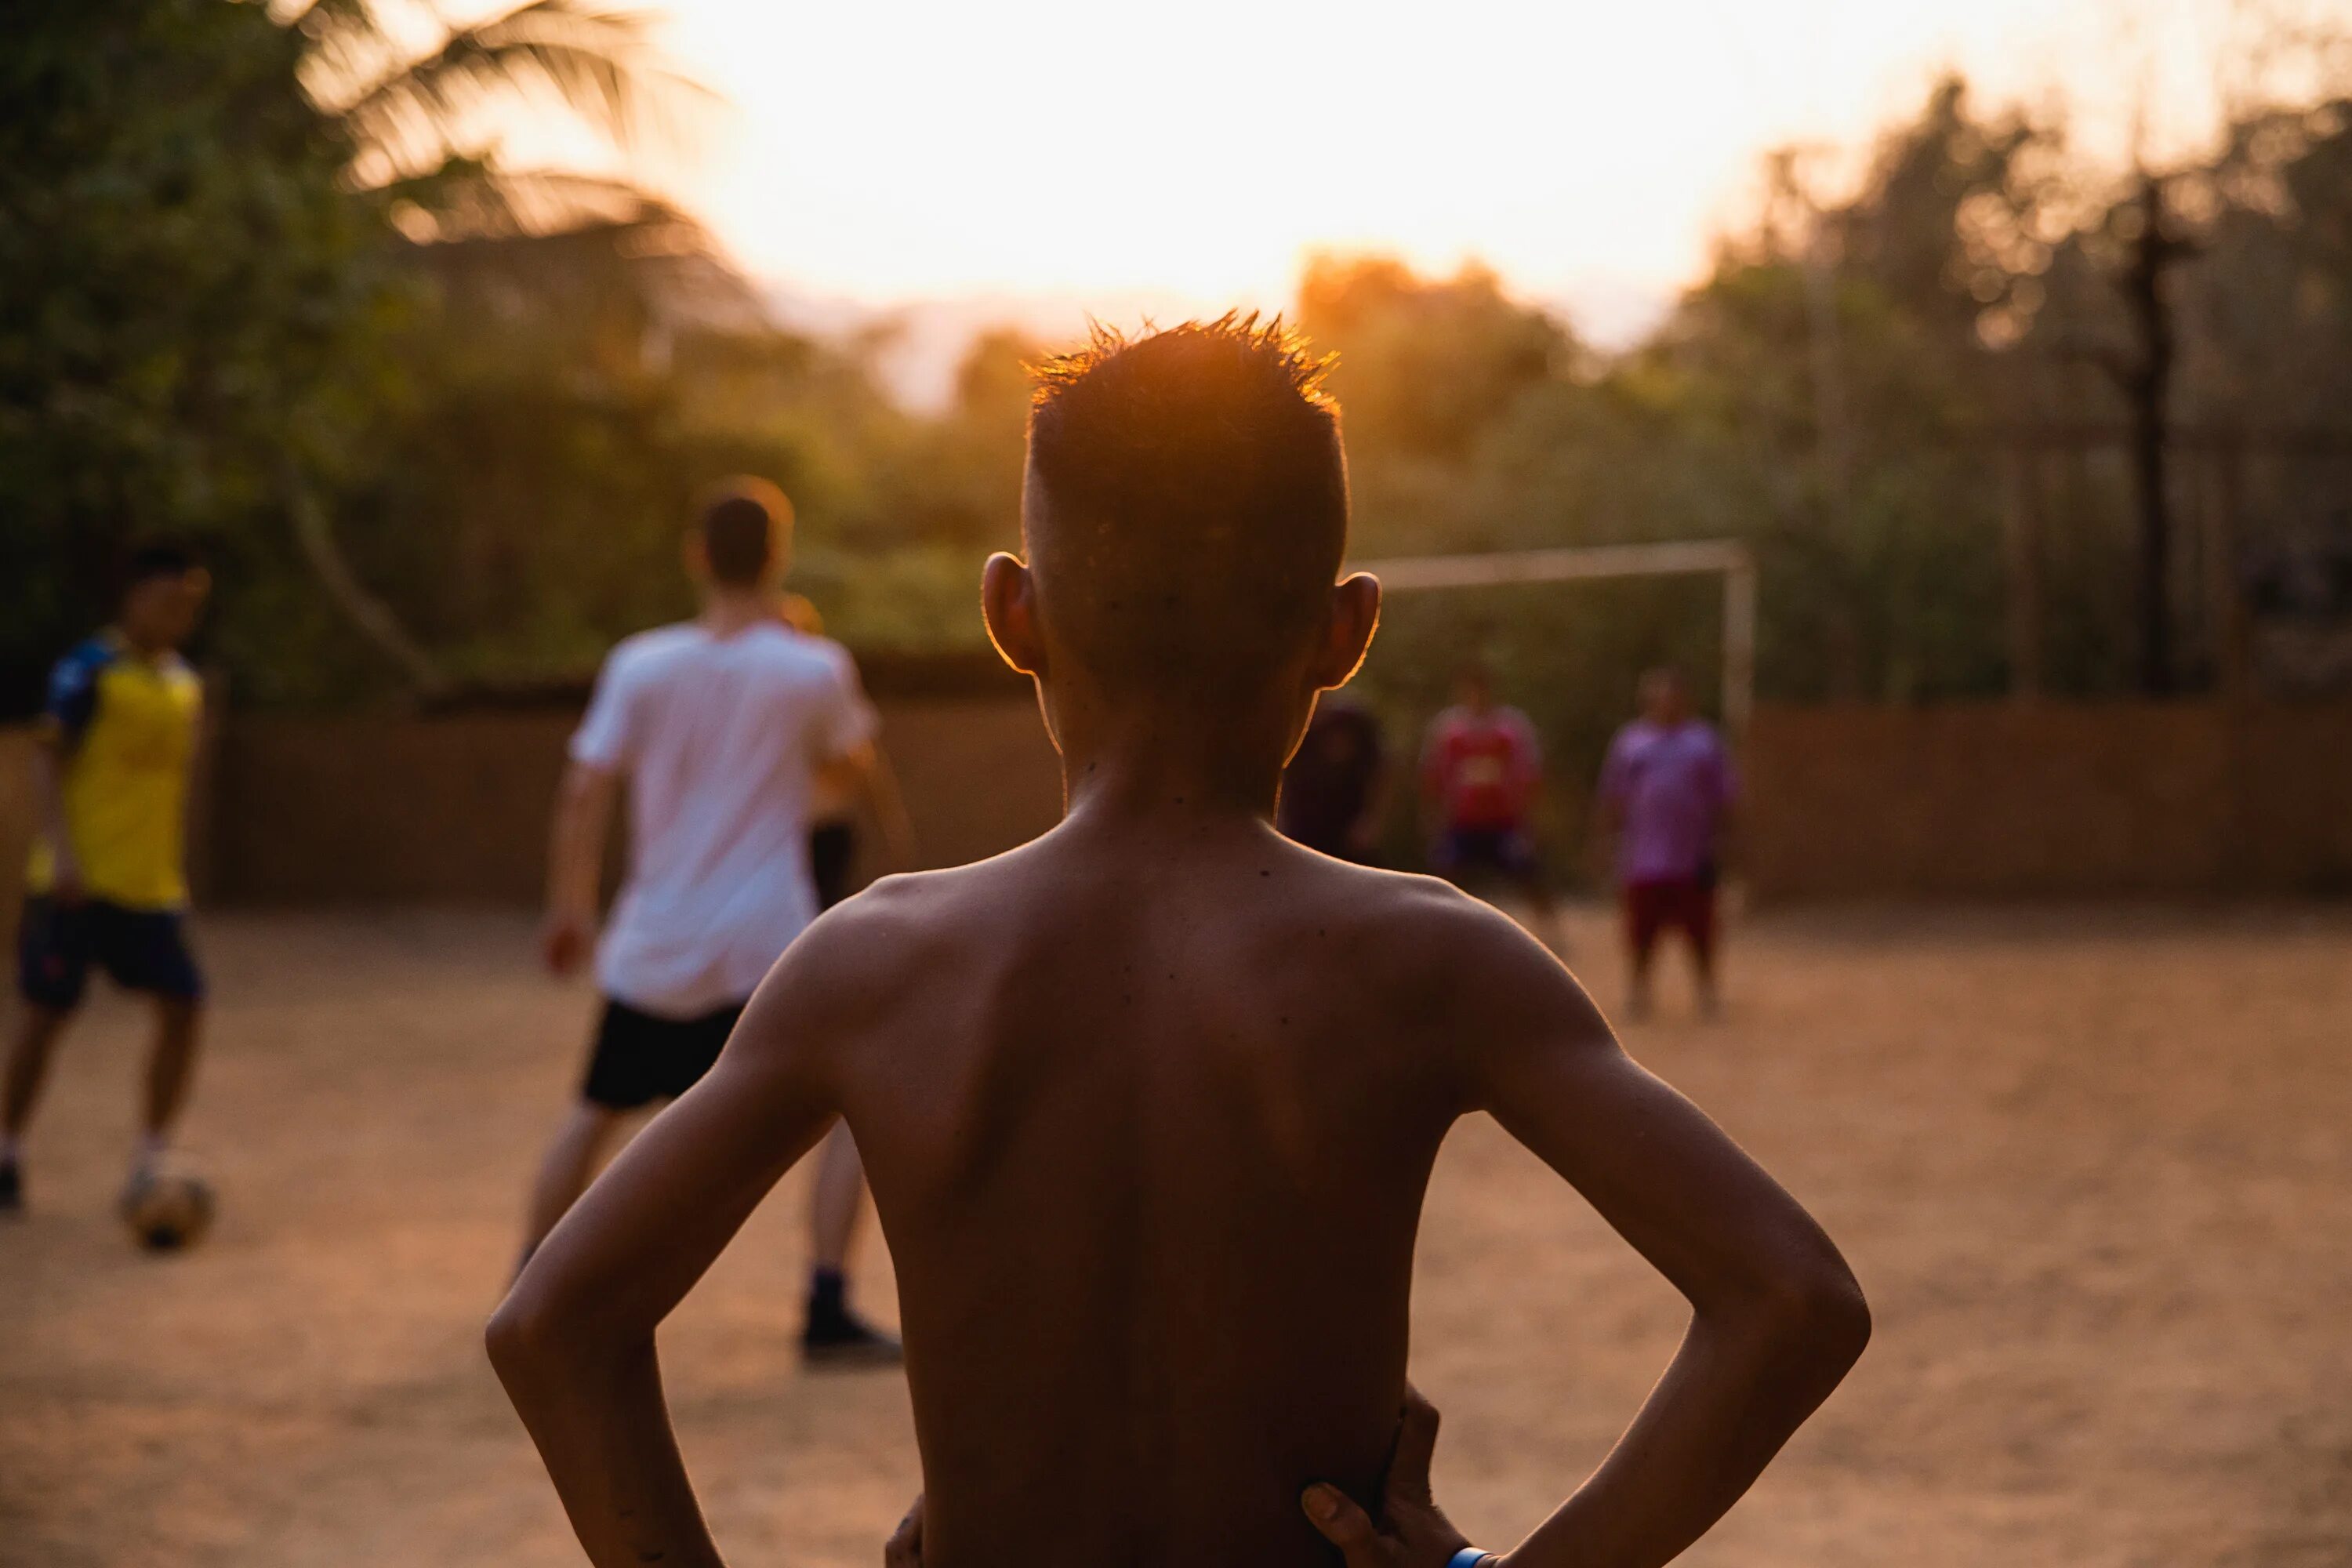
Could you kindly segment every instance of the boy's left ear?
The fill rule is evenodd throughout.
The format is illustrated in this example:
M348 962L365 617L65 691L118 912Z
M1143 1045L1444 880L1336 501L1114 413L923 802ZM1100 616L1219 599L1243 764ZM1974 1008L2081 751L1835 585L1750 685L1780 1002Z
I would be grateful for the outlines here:
M1034 577L1028 567L1013 555L1001 552L992 554L984 566L982 586L983 620L992 643L1006 664L1022 674L1041 678L1046 667L1044 642L1037 622Z
M1323 645L1318 650L1313 675L1318 689L1332 689L1345 685L1360 668L1378 626L1381 593L1378 579L1370 574L1357 573L1338 583L1332 589L1331 611Z

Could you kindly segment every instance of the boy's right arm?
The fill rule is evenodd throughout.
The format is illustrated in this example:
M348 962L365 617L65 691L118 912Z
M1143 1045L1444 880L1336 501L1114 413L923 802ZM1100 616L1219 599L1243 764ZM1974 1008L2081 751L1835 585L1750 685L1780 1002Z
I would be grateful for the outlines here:
M1514 1568L1646 1568L1670 1561L1725 1513L1857 1359L1870 1332L1866 1304L1843 1258L1811 1217L1719 1128L1679 1093L1631 1061L1574 977L1501 915L1464 910L1449 952L1463 1032L1456 1040L1465 1110L1483 1109L1569 1182L1691 1302L1693 1321L1672 1363L1608 1458L1568 1501L1507 1557Z
M803 935L759 990L710 1074L650 1122L569 1212L530 1258L487 1331L490 1358L540 1451L589 1559L602 1568L660 1562L673 1568L719 1563L671 1432L655 1349L655 1331L784 1172L824 1133L835 1118L834 1089L823 1062L840 1019L838 986L819 978L843 963L814 931Z
M66 741L53 735L34 750L33 780L38 830L49 847L51 869L50 896L62 904L77 903L82 896L81 872L69 833L64 802L63 776L67 763Z
M65 802L66 773L85 732L97 715L99 664L78 651L58 662L50 675L33 766L33 784L37 817L36 829L49 848L51 862L50 897L66 905L79 901L83 891L81 870L72 840Z
M542 951L549 968L558 975L571 973L586 955L593 939L605 847L620 785L616 772L578 761L569 763L560 788L551 820L546 910L542 925Z

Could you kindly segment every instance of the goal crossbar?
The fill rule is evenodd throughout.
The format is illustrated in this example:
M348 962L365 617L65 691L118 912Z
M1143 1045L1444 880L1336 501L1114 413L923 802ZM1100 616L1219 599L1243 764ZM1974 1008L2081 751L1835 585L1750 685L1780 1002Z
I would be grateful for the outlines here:
M1758 588L1755 559L1747 546L1736 541L1714 540L1543 549L1519 552L1401 557L1356 563L1353 568L1375 574L1388 593L1658 575L1719 574L1724 577L1722 695L1725 724L1736 736L1744 733L1754 707L1754 665Z

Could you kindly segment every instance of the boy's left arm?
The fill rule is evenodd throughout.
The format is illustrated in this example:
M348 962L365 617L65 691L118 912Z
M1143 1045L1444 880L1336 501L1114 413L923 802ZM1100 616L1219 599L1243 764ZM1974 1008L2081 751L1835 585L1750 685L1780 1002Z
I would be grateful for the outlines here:
M488 1328L488 1354L542 1457L589 1560L604 1568L719 1564L721 1560L706 1527L670 1427L655 1347L655 1330L712 1262L780 1176L824 1134L835 1116L832 1089L818 1064L827 1026L823 990L804 979L814 969L805 937L762 984L710 1075L647 1125L536 1251Z

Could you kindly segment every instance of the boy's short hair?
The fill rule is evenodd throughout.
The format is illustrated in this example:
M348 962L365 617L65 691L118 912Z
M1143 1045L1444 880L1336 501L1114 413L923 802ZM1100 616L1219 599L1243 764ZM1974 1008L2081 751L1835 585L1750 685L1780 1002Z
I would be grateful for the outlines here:
M150 540L132 548L124 557L120 580L120 593L127 595L145 583L164 578L181 578L200 568L200 562L193 549L176 540Z
M757 586L787 543L793 515L789 500L772 481L745 475L723 481L707 493L699 510L698 527L705 559L713 580L726 587Z
M1346 549L1349 497L1337 406L1319 386L1327 363L1280 321L1234 313L1130 339L1097 325L1087 347L1037 364L1029 432L1028 551L1047 584L1045 614L1100 679L1117 685L1227 690L1292 654L1322 612Z

